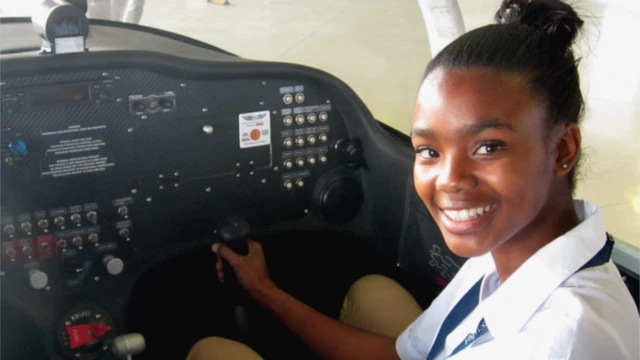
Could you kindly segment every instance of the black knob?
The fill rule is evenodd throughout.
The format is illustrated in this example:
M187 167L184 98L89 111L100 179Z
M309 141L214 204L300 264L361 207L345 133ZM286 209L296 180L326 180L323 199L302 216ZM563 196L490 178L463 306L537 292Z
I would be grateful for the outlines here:
M137 102L133 102L131 106L134 111L139 112L145 111L145 106L143 103L136 101Z
M173 106L173 101L168 99L163 99L159 100L159 106L165 109L171 109Z
M235 252L241 255L248 255L248 246L247 241L250 231L250 226L246 221L238 217L229 217L220 224L217 229L217 234L221 240L225 243Z

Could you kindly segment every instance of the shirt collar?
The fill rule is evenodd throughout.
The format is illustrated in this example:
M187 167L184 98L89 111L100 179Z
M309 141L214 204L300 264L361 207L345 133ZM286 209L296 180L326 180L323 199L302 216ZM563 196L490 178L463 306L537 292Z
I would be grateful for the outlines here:
M481 303L482 312L490 332L494 338L519 332L542 304L546 301L553 291L582 267L586 263L597 254L606 242L606 232L600 209L596 205L580 200L574 200L574 205L581 223L573 229L554 240L539 250L523 264L494 293ZM495 266L489 271L495 271Z

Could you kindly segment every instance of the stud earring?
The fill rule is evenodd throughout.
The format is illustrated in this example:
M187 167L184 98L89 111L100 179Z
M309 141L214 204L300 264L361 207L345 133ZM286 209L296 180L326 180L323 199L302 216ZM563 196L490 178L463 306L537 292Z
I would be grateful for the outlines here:
M569 167L568 166L567 164L563 164L562 167L563 168L565 169Z

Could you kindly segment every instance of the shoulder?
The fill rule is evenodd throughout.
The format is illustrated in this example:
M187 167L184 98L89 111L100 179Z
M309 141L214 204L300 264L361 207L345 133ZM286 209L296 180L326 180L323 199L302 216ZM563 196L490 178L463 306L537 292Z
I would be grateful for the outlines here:
M526 333L536 334L540 342L536 348L549 350L550 358L571 359L594 359L599 358L638 359L640 355L637 343L640 333L640 319L633 301L613 264L608 264L578 272L554 291L529 321L523 330Z

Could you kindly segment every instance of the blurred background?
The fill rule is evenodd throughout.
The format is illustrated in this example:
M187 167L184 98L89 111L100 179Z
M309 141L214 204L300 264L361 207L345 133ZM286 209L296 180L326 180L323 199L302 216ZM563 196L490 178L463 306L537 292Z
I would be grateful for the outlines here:
M360 95L375 117L404 133L409 131L412 111L421 76L431 56L425 21L417 0L229 0L227 5L214 4L226 0L146 0L142 8L126 10L127 0L90 0L92 7L90 16L131 22L175 32L209 43L246 58L302 64L324 70L342 79ZM583 88L587 104L587 113L583 124L584 162L576 196L596 203L602 206L607 228L614 236L635 247L640 247L640 48L637 43L640 32L640 0L582 0L571 2L586 22L584 33L576 49L582 60L580 66ZM465 29L470 30L490 23L501 0L458 0ZM0 16L30 16L30 10L37 0L0 0Z

